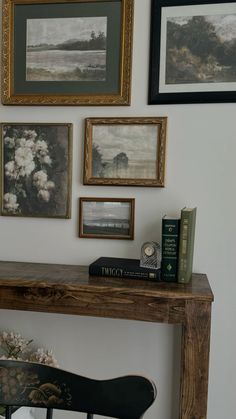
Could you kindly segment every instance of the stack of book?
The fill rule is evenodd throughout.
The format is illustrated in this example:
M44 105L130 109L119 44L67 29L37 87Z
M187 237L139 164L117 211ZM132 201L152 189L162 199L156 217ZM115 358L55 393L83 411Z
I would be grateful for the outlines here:
M164 216L162 220L162 256L161 269L152 269L140 267L140 260L135 259L104 257L99 258L89 266L89 274L94 276L113 277L148 280L151 281L160 281L186 283L190 281L192 273L193 257L196 217L196 208L185 208L181 210L181 217L176 219Z
M163 281L172 282L187 283L190 281L192 273L194 243L196 219L196 208L186 208L186 207L181 210L181 217L178 219L163 217L162 222L162 266L161 268Z

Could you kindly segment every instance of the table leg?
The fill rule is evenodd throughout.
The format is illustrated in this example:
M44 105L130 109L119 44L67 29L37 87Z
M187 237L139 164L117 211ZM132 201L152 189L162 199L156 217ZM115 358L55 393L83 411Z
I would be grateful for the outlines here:
M211 317L211 303L207 302L192 301L187 301L186 304L185 322L182 328L181 368L180 404L180 419L207 419L208 376L209 362L210 337Z

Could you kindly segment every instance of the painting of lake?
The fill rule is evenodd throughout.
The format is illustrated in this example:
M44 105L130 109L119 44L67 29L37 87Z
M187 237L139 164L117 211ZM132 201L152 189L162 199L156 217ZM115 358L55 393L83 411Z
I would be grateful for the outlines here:
M36 19L27 19L27 26L26 65L26 81L106 81L106 50L107 28L107 17L84 17L82 18L58 18Z
M129 236L130 232L130 202L112 202L106 201L102 202L96 201L88 201L84 200L83 203L83 213L82 220L83 230L83 234L87 235L110 236Z
M96 178L137 179L155 179L157 175L157 161L158 139L158 127L155 125L127 125L108 125L104 126L96 125L93 128L92 157L92 176Z

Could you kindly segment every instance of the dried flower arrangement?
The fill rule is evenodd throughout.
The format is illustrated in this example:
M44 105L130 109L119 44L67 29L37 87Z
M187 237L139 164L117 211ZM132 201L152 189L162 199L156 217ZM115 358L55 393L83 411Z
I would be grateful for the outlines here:
M55 367L58 367L58 364L51 350L46 350L43 348L37 348L32 347L33 339L28 340L24 338L18 333L4 331L0 333L0 359L6 359L23 361L34 362L44 364ZM5 410L4 406L0 406L0 415L4 414Z

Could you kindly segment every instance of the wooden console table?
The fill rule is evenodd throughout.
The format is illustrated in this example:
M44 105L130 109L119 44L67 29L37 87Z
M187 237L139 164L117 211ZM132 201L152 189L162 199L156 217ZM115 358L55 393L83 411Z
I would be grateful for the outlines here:
M213 295L206 276L201 274L194 274L190 283L186 285L171 283L158 283L135 280L89 277L87 267L80 266L8 262L0 262L0 308L41 312L47 312L126 319L182 325L180 396L179 419L206 419L207 415L208 374L209 360L211 314L211 304L213 300Z

